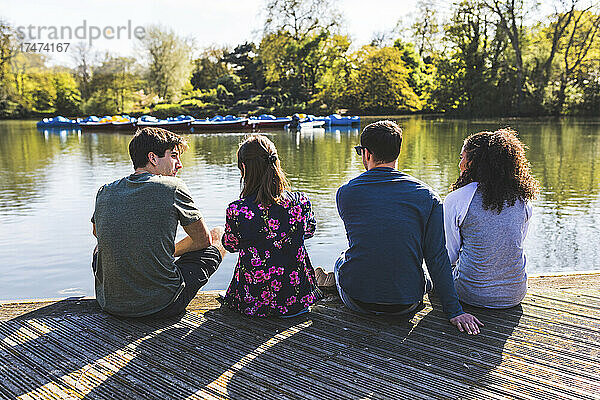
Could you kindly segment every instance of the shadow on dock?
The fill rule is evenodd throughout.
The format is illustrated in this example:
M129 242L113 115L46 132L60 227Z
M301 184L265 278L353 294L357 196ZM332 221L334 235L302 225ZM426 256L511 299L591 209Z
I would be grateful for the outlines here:
M251 319L219 307L214 292L202 292L181 319L161 320L115 318L102 312L94 300L67 300L47 303L5 304L0 307L0 398L30 397L35 398L137 399L236 398L240 399L431 398L598 398L598 350L600 297L559 293L552 297L542 294L529 294L522 306L504 310L467 309L487 324L478 337L461 334L447 321L434 298L412 316L402 318L365 317L350 313L334 295L326 298L306 316L289 319Z

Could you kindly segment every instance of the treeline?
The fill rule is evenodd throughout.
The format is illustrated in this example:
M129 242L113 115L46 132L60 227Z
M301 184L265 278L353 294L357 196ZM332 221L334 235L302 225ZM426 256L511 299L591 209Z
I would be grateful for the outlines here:
M0 118L14 118L46 114L76 115L130 113L160 116L187 114L203 117L219 113L246 114L306 112L324 114L344 110L356 114L439 112L464 116L598 115L600 111L600 14L597 3L574 0L554 0L551 14L540 10L534 0L466 0L454 2L447 13L439 14L437 0L419 0L416 13L392 30L374 33L370 44L357 48L342 27L343 16L330 2L322 0L267 0L264 27L260 41L243 43L233 48L211 47L197 51L191 38L184 38L163 27L149 26L139 45L142 58L122 57L107 53L99 57L85 44L74 45L71 52L76 68L49 67L44 56L38 53L21 53L14 28L0 22Z

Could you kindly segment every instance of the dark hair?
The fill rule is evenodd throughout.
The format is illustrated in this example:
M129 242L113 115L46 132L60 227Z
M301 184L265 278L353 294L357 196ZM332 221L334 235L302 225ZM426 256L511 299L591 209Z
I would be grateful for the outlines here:
M465 140L463 148L466 154L467 161L466 168L460 175L455 183L451 185L451 192L472 182L478 182L478 187L482 189L483 209L497 210L499 214L505 205L513 206L517 199L526 200L534 199L539 192L539 183L530 173L530 165L525 155L526 146L518 139L516 131L507 128L492 132L481 132L471 135Z
M375 161L380 162L388 163L397 159L400 152L402 140L402 129L394 122L387 120L382 120L370 124L365 127L360 137L360 141L361 145L367 148L370 153L372 153Z
M186 140L180 136L170 131L161 128L145 127L136 132L129 144L129 153L135 169L144 167L149 163L148 155L151 151L159 157L163 157L166 150L173 150L175 147L181 153L188 148Z
M289 183L281 167L275 146L267 137L260 135L253 135L248 137L241 143L237 153L238 163L238 167L243 173L243 186L241 192L241 197L246 197L253 194L256 194L256 203L265 205L269 205L274 202L278 201L284 191L289 190ZM241 165L244 164L245 168Z

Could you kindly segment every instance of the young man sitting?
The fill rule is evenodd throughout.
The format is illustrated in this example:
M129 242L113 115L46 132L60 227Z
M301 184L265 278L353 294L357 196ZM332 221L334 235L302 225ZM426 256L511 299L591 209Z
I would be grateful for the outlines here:
M129 151L135 170L133 174L101 187L97 194L94 213L92 218L93 233L97 238L98 244L94 252L92 266L95 278L96 298L101 308L111 314L129 317L168 317L181 314L210 276L216 271L225 253L220 241L224 228L218 227L209 231L184 182L175 176L181 167L180 154L188 147L183 138L167 130L155 128L144 128L137 132L129 144ZM178 224L182 225L188 236L175 243Z
M482 323L473 316L463 311L454 288L449 260L445 245L442 202L437 194L429 187L415 178L396 169L397 159L401 150L402 132L398 125L390 121L381 121L368 125L362 132L359 146L355 147L367 171L338 188L336 199L339 214L344 223L349 243L349 247L336 262L334 273L338 291L344 304L352 310L360 313L401 315L414 311L421 303L425 292L431 289L431 283L426 279L422 265L424 259L437 294L450 321L462 332L477 334ZM318 271L321 281L326 282L326 275Z

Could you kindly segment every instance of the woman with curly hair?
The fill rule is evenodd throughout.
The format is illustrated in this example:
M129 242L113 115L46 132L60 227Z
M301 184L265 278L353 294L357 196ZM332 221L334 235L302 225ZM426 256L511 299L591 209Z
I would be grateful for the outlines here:
M460 173L444 203L444 219L447 249L451 263L457 265L453 268L455 287L461 301L474 306L493 308L507 308L519 304L525 296L527 287L526 261L523 246L532 212L531 202L539 191L539 183L530 175L530 166L525 156L525 146L517 137L515 131L507 128L493 132L479 132L468 137L465 141L461 152L459 165Z
M243 183L240 198L229 205L226 212L226 221L223 245L229 252L239 252L239 259L223 303L243 314L260 317L269 316L289 317L303 313L323 295L317 287L315 274L304 244L305 239L312 237L315 231L316 221L308 198L303 192L290 192L288 182L282 169L275 145L266 136L252 135L242 142L237 152L238 164Z

